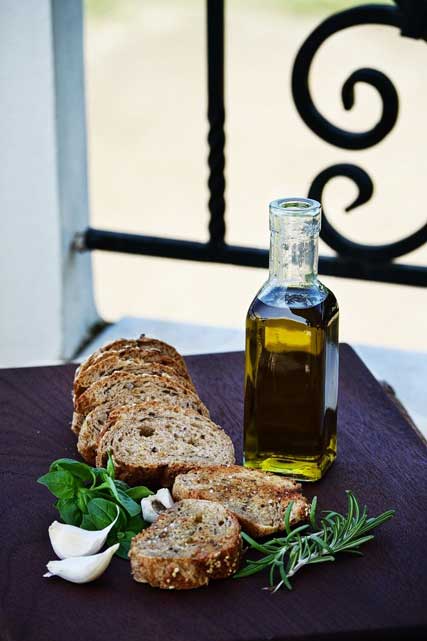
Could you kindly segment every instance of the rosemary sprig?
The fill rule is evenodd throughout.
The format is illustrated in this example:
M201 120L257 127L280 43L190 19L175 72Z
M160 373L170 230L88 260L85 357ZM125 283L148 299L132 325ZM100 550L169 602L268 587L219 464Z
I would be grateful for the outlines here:
M264 543L259 543L244 532L242 536L250 548L262 554L257 560L248 559L245 566L235 574L235 578L245 577L269 569L269 588L264 588L275 592L283 586L291 590L292 586L289 579L306 566L335 560L335 555L340 552L345 552L360 555L359 547L374 538L370 531L386 522L394 516L394 510L389 510L375 517L368 517L366 505L361 509L357 500L351 491L347 491L348 506L346 516L333 511L324 511L319 523L316 518L317 496L313 499L308 523L291 530L290 520L293 502L288 505L284 516L286 536L272 539Z

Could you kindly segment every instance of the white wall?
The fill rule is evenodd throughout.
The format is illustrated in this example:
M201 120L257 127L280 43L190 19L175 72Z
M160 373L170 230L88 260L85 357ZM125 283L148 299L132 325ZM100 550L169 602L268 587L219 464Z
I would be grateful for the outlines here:
M86 142L83 79L81 1L61 2L53 0L0 0L0 313L0 367L50 362L71 357L97 318L93 301L90 256L72 253L70 243L74 232L86 228L88 217L86 167Z

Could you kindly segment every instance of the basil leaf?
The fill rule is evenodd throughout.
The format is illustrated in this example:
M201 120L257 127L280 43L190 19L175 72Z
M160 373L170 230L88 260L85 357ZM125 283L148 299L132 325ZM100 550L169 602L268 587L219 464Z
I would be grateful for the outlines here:
M115 477L115 473L114 462L112 456L110 452L108 452L107 472L107 473L113 480Z
M129 485L123 481L118 479L114 479L114 482L115 486L119 489L123 489L121 490L126 491L129 489Z
M64 459L59 459L53 462L50 467L50 472L52 472L64 470L70 472L74 476L78 478L83 481L86 481L91 483L96 479L91 469L87 464L67 458L62 458Z
M77 493L77 504L82 513L87 513L88 509L89 508L87 508L89 500L94 497L92 497L90 492L84 488L80 488Z
M61 519L67 524L76 526L80 526L82 518L82 515L80 510L73 499L60 499L56 502L55 506L59 512Z
M64 470L62 471L56 471L47 473L38 479L37 482L46 486L47 486L51 493L58 498L63 499L69 499L73 498L76 492L76 480L70 472Z
M127 523L127 530L131 530L132 531L136 534L140 532L150 524L146 522L142 518L141 514L139 514L129 519Z
M81 523L80 527L86 530L88 530L93 531L98 529L95 524L93 520L88 514L84 514Z
M117 515L117 507L113 502L100 498L96 498L89 501L87 507L89 515L95 525L96 529L103 529L113 521Z
M141 509L139 505L132 498L128 496L126 492L119 488L115 485L115 481L109 477L104 480L108 485L110 490L114 497L117 501L127 512L130 516L134 516L140 513Z
M126 560L130 560L128 556L130 548L131 540L136 534L135 532L131 531L127 531L123 533L122 532L120 537L117 538L117 542L121 544L120 545L116 553L117 556Z
M138 487L133 487L126 490L126 494L130 497L135 500L141 500L141 499L153 494L153 492L146 487L144 486L136 486Z
M141 506L130 497L127 494L127 493L120 489L117 489L120 504L121 504L131 517L138 516L141 512Z

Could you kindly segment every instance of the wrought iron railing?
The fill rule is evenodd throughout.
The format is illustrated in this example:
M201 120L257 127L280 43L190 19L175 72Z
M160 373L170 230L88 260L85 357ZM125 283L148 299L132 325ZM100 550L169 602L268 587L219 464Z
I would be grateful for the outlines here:
M268 267L268 250L232 245L225 243L225 159L224 50L224 0L207 0L207 33L209 149L209 241L205 243L88 228L76 237L75 246L78 250L100 250L257 267ZM333 125L317 109L311 96L309 85L309 74L312 61L319 48L330 36L346 28L358 25L373 24L389 25L400 29L402 36L427 40L427 0L395 0L395 5L367 4L339 12L324 20L307 38L297 54L292 73L292 91L297 110L308 127L324 140L338 147L351 150L367 149L385 138L395 125L398 113L398 94L392 82L380 71L369 68L359 69L351 74L342 87L342 101L346 109L352 109L354 98L354 87L357 82L367 83L376 89L382 99L382 114L376 125L367 131L359 133L349 132ZM396 242L380 245L367 245L353 242L341 234L332 226L324 210L321 237L336 252L336 256L320 256L319 272L326 275L420 286L427 286L427 267L393 262L397 258L409 253L427 243L427 223L414 233ZM345 210L349 211L369 201L373 193L373 182L364 169L353 164L336 164L324 170L313 180L308 195L320 201L326 184L334 177L345 176L354 181L359 191L357 198Z

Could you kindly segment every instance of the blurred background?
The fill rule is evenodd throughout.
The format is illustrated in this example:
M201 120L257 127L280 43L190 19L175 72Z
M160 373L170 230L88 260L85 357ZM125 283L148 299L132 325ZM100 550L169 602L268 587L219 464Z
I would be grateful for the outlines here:
M376 186L371 202L348 213L343 210L355 198L356 186L348 179L336 178L326 187L323 205L335 227L354 241L376 244L398 240L426 223L426 207L422 196L427 166L427 156L422 153L425 135L424 118L427 108L427 85L425 81L426 44L422 41L401 37L397 29L387 26L369 25L347 29L329 38L316 55L310 82L317 107L331 122L348 130L364 131L378 120L382 106L376 90L358 83L354 108L345 112L339 95L344 81L354 69L371 66L381 70L389 76L399 92L400 112L395 128L380 144L363 151L340 150L326 143L309 130L299 117L291 96L290 76L295 55L308 34L332 12L360 3L343 0L229 0L226 4L226 156L227 242L268 247L268 201L281 196L306 195L313 178L323 169L337 162L353 162L368 171ZM85 0L85 59L91 226L95 227L205 241L208 225L205 4L199 0ZM242 328L247 307L266 276L265 270L100 252L92 253L96 304L101 317L111 322L130 316ZM341 309L341 339L347 342L425 351L425 292L420 288L325 277L321 278L336 293ZM427 245L399 260L414 264L427 264ZM322 244L322 254L333 253Z

